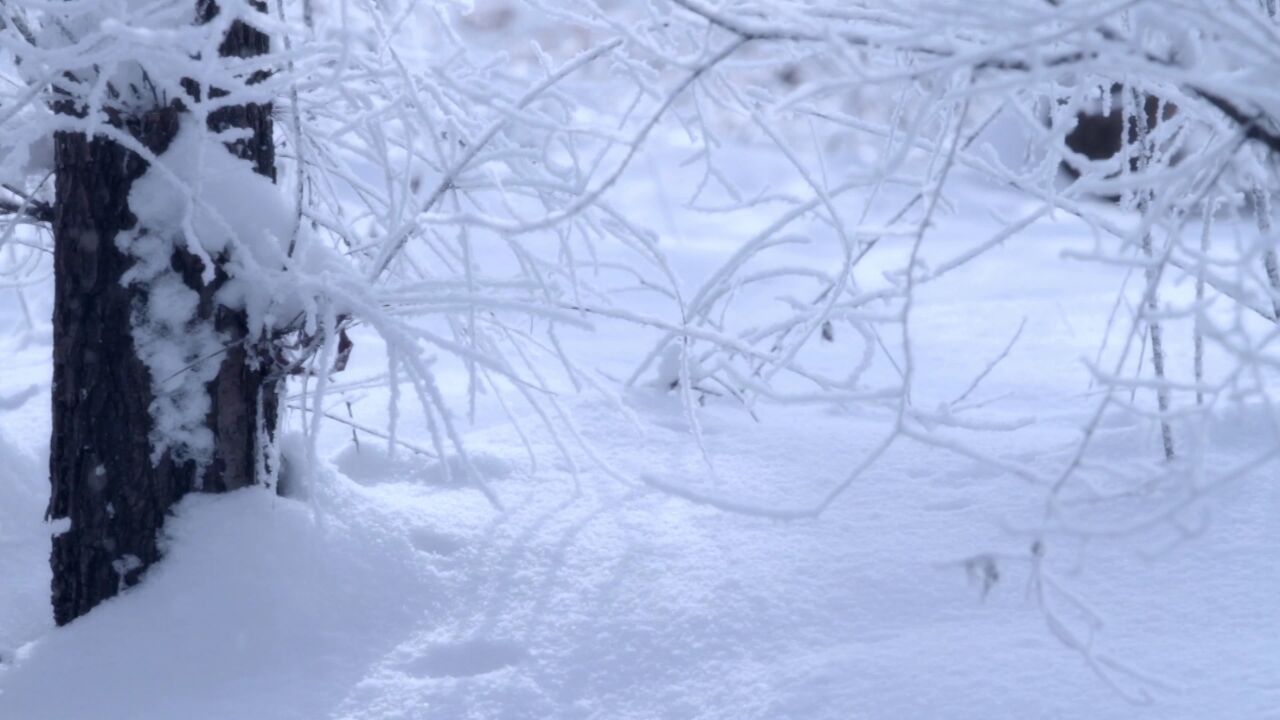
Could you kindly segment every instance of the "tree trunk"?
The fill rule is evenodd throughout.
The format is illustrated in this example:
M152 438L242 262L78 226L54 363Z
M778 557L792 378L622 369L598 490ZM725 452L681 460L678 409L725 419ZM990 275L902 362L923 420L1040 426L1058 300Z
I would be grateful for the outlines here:
M70 528L54 538L51 558L54 617L61 626L139 581L144 570L159 559L158 535L170 506L194 489L218 493L252 484L266 471L264 445L274 439L278 416L278 385L267 340L249 339L245 313L217 305L213 297L227 278L220 265L211 284L201 283L201 260L178 249L169 264L199 296L198 321L212 323L229 342L215 378L207 386L212 405L205 421L214 438L213 457L206 467L167 454L152 462L152 377L135 348L132 330L134 309L145 300L146 289L121 283L135 259L117 247L115 236L136 226L127 204L130 185L146 171L147 163L134 153L103 137L63 132L55 135L56 196L53 221L55 280L50 504L47 517L70 520ZM252 136L229 145L232 152L253 163L256 172L275 179L270 105L250 105L221 108L209 117L210 129L249 128ZM154 152L163 152L187 116L177 103L116 123ZM221 49L224 56L246 57L267 52L268 37L240 22L233 24ZM211 3L201 3L201 15L207 19L218 11Z

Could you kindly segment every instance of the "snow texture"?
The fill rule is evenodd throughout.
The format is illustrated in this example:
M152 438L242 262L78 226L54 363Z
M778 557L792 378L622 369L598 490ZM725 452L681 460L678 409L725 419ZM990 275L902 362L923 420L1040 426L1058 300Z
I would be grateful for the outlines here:
M24 720L243 718L262 720L1028 718L1273 719L1280 704L1280 588L1276 322L1280 273L1270 210L1278 180L1276 2L1117 3L944 0L874 4L771 0L485 3L286 3L261 16L249 2L226 2L214 23L190 24L191 2L10 0L0 10L0 41L22 61L0 67L0 176L9 224L1 241L18 303L0 306L6 364L0 399L0 718ZM133 332L157 385L158 448L200 461L210 452L200 425L219 337L166 262L179 247L228 273L214 302L247 311L251 333L279 331L299 373L286 395L280 496L261 488L184 500L166 526L166 557L137 585L60 630L48 621L48 537L63 527L40 523L49 419L46 239L30 229L23 202L51 196L39 123L131 142L104 117L183 97L192 114L129 198L140 228L114 239L138 260L128 280L146 291ZM273 102L281 187L255 176L202 128L218 103ZM1139 119L1146 92L1178 107L1113 157L1058 174L1079 111L1113 109ZM272 54L214 62L221 34L237 12L272 32ZM66 80L85 113L49 116L42 92ZM339 328L355 338L354 360L334 374ZM45 18L34 48L19 24L25 15ZM191 97L184 79L229 93Z
M473 468L504 500L504 514L430 455L401 448L393 457L382 441L336 422L323 426L314 469L299 436L284 439L289 472L308 475L305 502L253 488L222 497L188 497L167 528L169 555L137 586L64 629L48 627L47 527L38 521L45 485L35 466L48 413L42 397L3 415L0 557L8 580L0 588L0 716L25 720L215 720L656 719L779 719L1088 717L1094 720L1271 718L1280 700L1275 548L1280 500L1271 463L1198 505L1204 524L1192 539L1168 549L1163 535L1096 542L1049 538L1042 560L1055 571L1038 577L1025 528L1042 517L1041 490L1000 468L919 443L898 444L819 519L784 521L747 517L652 490L645 478L762 508L785 509L812 505L874 446L885 429L874 413L843 413L804 405L760 406L758 422L729 403L709 403L700 421L717 463L711 476L677 399L664 388L642 387L622 397L627 413L603 399L579 398L570 407L587 440L617 476L556 460L555 438L535 424L527 435L541 464L531 465L518 435L489 396L466 437ZM1045 220L981 264L928 288L917 308L920 399L955 397L1027 317L1019 348L989 376L980 395L1004 398L1003 414L1022 416L1052 397L1058 409L1015 433L977 434L974 445L1030 469L1052 469L1070 452L1089 404L1080 356L1094 352L1118 273L1060 260L1063 250L1086 250L1091 242L1079 223ZM1132 704L1057 639L1036 596L1037 578L1057 578L1104 620L1093 632L1092 652L1142 672L1120 690L1150 692L1149 704ZM1104 422L1097 459L1121 468L1158 452L1158 433L1151 419L1118 412ZM1266 440L1265 409L1245 407L1210 419L1211 463L1229 464ZM564 341L602 367L617 367L652 340L615 329L608 344L585 332ZM679 272L696 276L720 252L714 223L687 223L688 242L671 252ZM10 396L46 376L40 347L15 352L0 392ZM980 231L986 216L955 216L936 251L944 257ZM376 336L364 331L350 372L365 378L384 367ZM352 394L354 419L375 426L386 407L386 389ZM404 409L399 434L406 443L425 445L426 419ZM441 369L451 403L466 401L465 368ZM818 363L845 363L853 342L839 330ZM989 208L1011 213L1024 201L982 185ZM1070 611L1052 619L1077 630L1090 620Z
M230 137L221 137L203 129L195 117L187 116L176 135L159 159L143 176L134 181L129 197L130 210L138 217L139 226L166 235L182 234L187 244L197 243L199 250L212 257L233 249L250 252L261 265L283 265L284 245L292 235L293 217L279 190L269 179L254 172L251 164L235 156L222 144Z
M155 423L151 437L154 463L169 453L179 461L192 460L202 467L212 459L213 436L205 421L212 405L206 385L216 377L229 338L215 329L210 308L200 308L200 294L170 264L174 251L183 250L203 259L203 282L212 281L216 261L233 278L220 289L215 301L227 307L240 309L252 303L255 318L261 318L280 285L263 281L264 268L285 268L285 245L293 231L294 220L280 192L270 180L253 172L252 165L230 153L219 137L204 130L194 118L188 117L164 153L134 182L129 195L129 208L138 220L135 229L120 234L114 242L136 260L122 281L143 290L143 299L135 309L133 320L134 345L150 372L154 399L150 409Z

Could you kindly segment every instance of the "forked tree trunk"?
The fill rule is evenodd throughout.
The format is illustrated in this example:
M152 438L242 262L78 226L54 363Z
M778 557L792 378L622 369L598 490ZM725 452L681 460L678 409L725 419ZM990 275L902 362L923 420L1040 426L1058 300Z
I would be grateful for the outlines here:
M221 493L259 481L263 443L275 437L279 390L265 341L245 341L248 326L244 314L216 305L213 295L227 278L220 267L212 284L201 283L201 261L181 250L174 253L170 264L200 296L198 321L213 323L229 342L215 379L206 387L213 405L205 421L214 438L213 458L205 468L166 455L152 462L152 379L135 346L131 330L134 308L145 300L145 289L121 283L134 259L116 246L114 237L137 223L126 204L131 184L147 170L145 160L106 138L65 132L55 136L56 195L53 221L55 282L52 414L50 519L70 519L70 528L54 538L51 558L54 618L60 626L76 618L136 582L159 557L158 535L170 507L192 489ZM228 147L262 174L275 179L270 105L246 105L223 109L209 116L210 129L248 128L253 134ZM153 152L163 152L187 117L177 103L117 123ZM268 37L242 23L233 24L221 49L224 56L248 57L268 51ZM201 14L206 20L218 11L212 3L201 3Z

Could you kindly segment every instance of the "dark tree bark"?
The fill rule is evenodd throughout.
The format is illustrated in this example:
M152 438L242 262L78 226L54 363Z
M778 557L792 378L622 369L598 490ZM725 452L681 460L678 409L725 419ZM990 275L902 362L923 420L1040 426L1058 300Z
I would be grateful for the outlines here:
M190 473L167 458L153 466L149 444L151 388L148 370L134 352L130 330L134 294L120 280L133 261L113 245L115 234L135 225L126 203L130 184L145 171L146 163L114 142L73 132L55 135L56 188L53 226L55 277L51 461L52 492L47 516L70 519L71 529L54 538L52 554L54 616L59 625L68 622L137 580L140 570L159 558L155 539L167 508L191 488ZM127 124L130 132L152 151L162 151L177 131L177 112L166 108ZM137 558L139 567L131 568L129 557Z
M145 160L104 137L65 132L55 135L55 205L53 209L55 283L52 414L50 519L70 519L70 529L54 538L51 558L54 617L61 626L140 580L143 571L161 557L157 538L169 508L191 490L218 492L239 488L261 480L263 442L274 438L278 416L278 384L268 340L249 339L245 314L216 304L213 297L228 278L220 265L211 284L201 283L202 261L180 249L173 254L170 265L200 297L198 318L211 323L230 340L216 377L207 387L212 403L206 422L214 437L214 455L207 467L165 456L152 463L152 378L137 354L131 330L133 309L145 300L145 289L120 282L134 261L113 242L117 234L137 225L126 204L131 184L147 170ZM251 162L258 173L274 179L275 167L270 104L253 104L220 109L209 116L210 129L248 128L252 136L229 145L232 152ZM135 117L119 117L116 124L154 152L163 152L186 117L180 102ZM248 57L268 51L268 36L238 21L233 24L221 48L222 56ZM213 3L201 2L200 13L206 20L218 12Z
M1065 138L1067 147L1091 160L1103 160L1113 157L1128 144L1132 144L1137 139L1131 126L1127 140L1125 136L1124 117L1121 107L1122 97L1126 91L1123 86L1117 84L1112 88L1113 106L1109 114L1081 112L1077 116L1077 125ZM1154 127L1162 120L1170 119L1177 109L1171 104L1162 104L1159 98L1145 93L1141 97L1146 127ZM1079 171L1068 163L1067 168L1073 174L1078 175Z

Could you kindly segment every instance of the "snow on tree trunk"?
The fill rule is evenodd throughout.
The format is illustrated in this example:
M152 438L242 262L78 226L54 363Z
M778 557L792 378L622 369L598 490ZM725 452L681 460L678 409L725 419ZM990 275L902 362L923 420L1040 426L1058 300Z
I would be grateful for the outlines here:
M54 538L51 558L54 616L63 625L140 580L142 573L161 556L157 538L169 508L191 490L222 492L251 484L270 472L265 445L274 439L278 416L278 388L269 341L250 337L246 311L216 301L229 276L224 266L230 251L214 255L211 281L203 260L175 241L149 245L167 257L142 258L136 238L148 234L129 206L130 191L149 166L139 155L104 137L64 132L55 138L56 201L54 211L55 262L54 361L49 518L70 520L69 528ZM193 316L172 329L217 340L217 351L177 370L188 377L160 377L145 342L156 338L140 329L153 319L146 314L168 299L157 288L130 280L148 263L160 268L172 285L168 294L190 301ZM248 131L226 147L261 175L274 179L275 166L270 104L247 104L218 109L207 118L210 131L240 128ZM163 154L192 116L176 103L117 121L119 125L154 153ZM206 413L195 421L208 449L205 455L160 444L157 425L164 402ZM267 52L268 37L238 21L232 25L221 48L222 56L245 57ZM189 383L192 376L204 381L201 397L165 396L166 383ZM201 3L200 14L205 21L217 13L212 3Z

